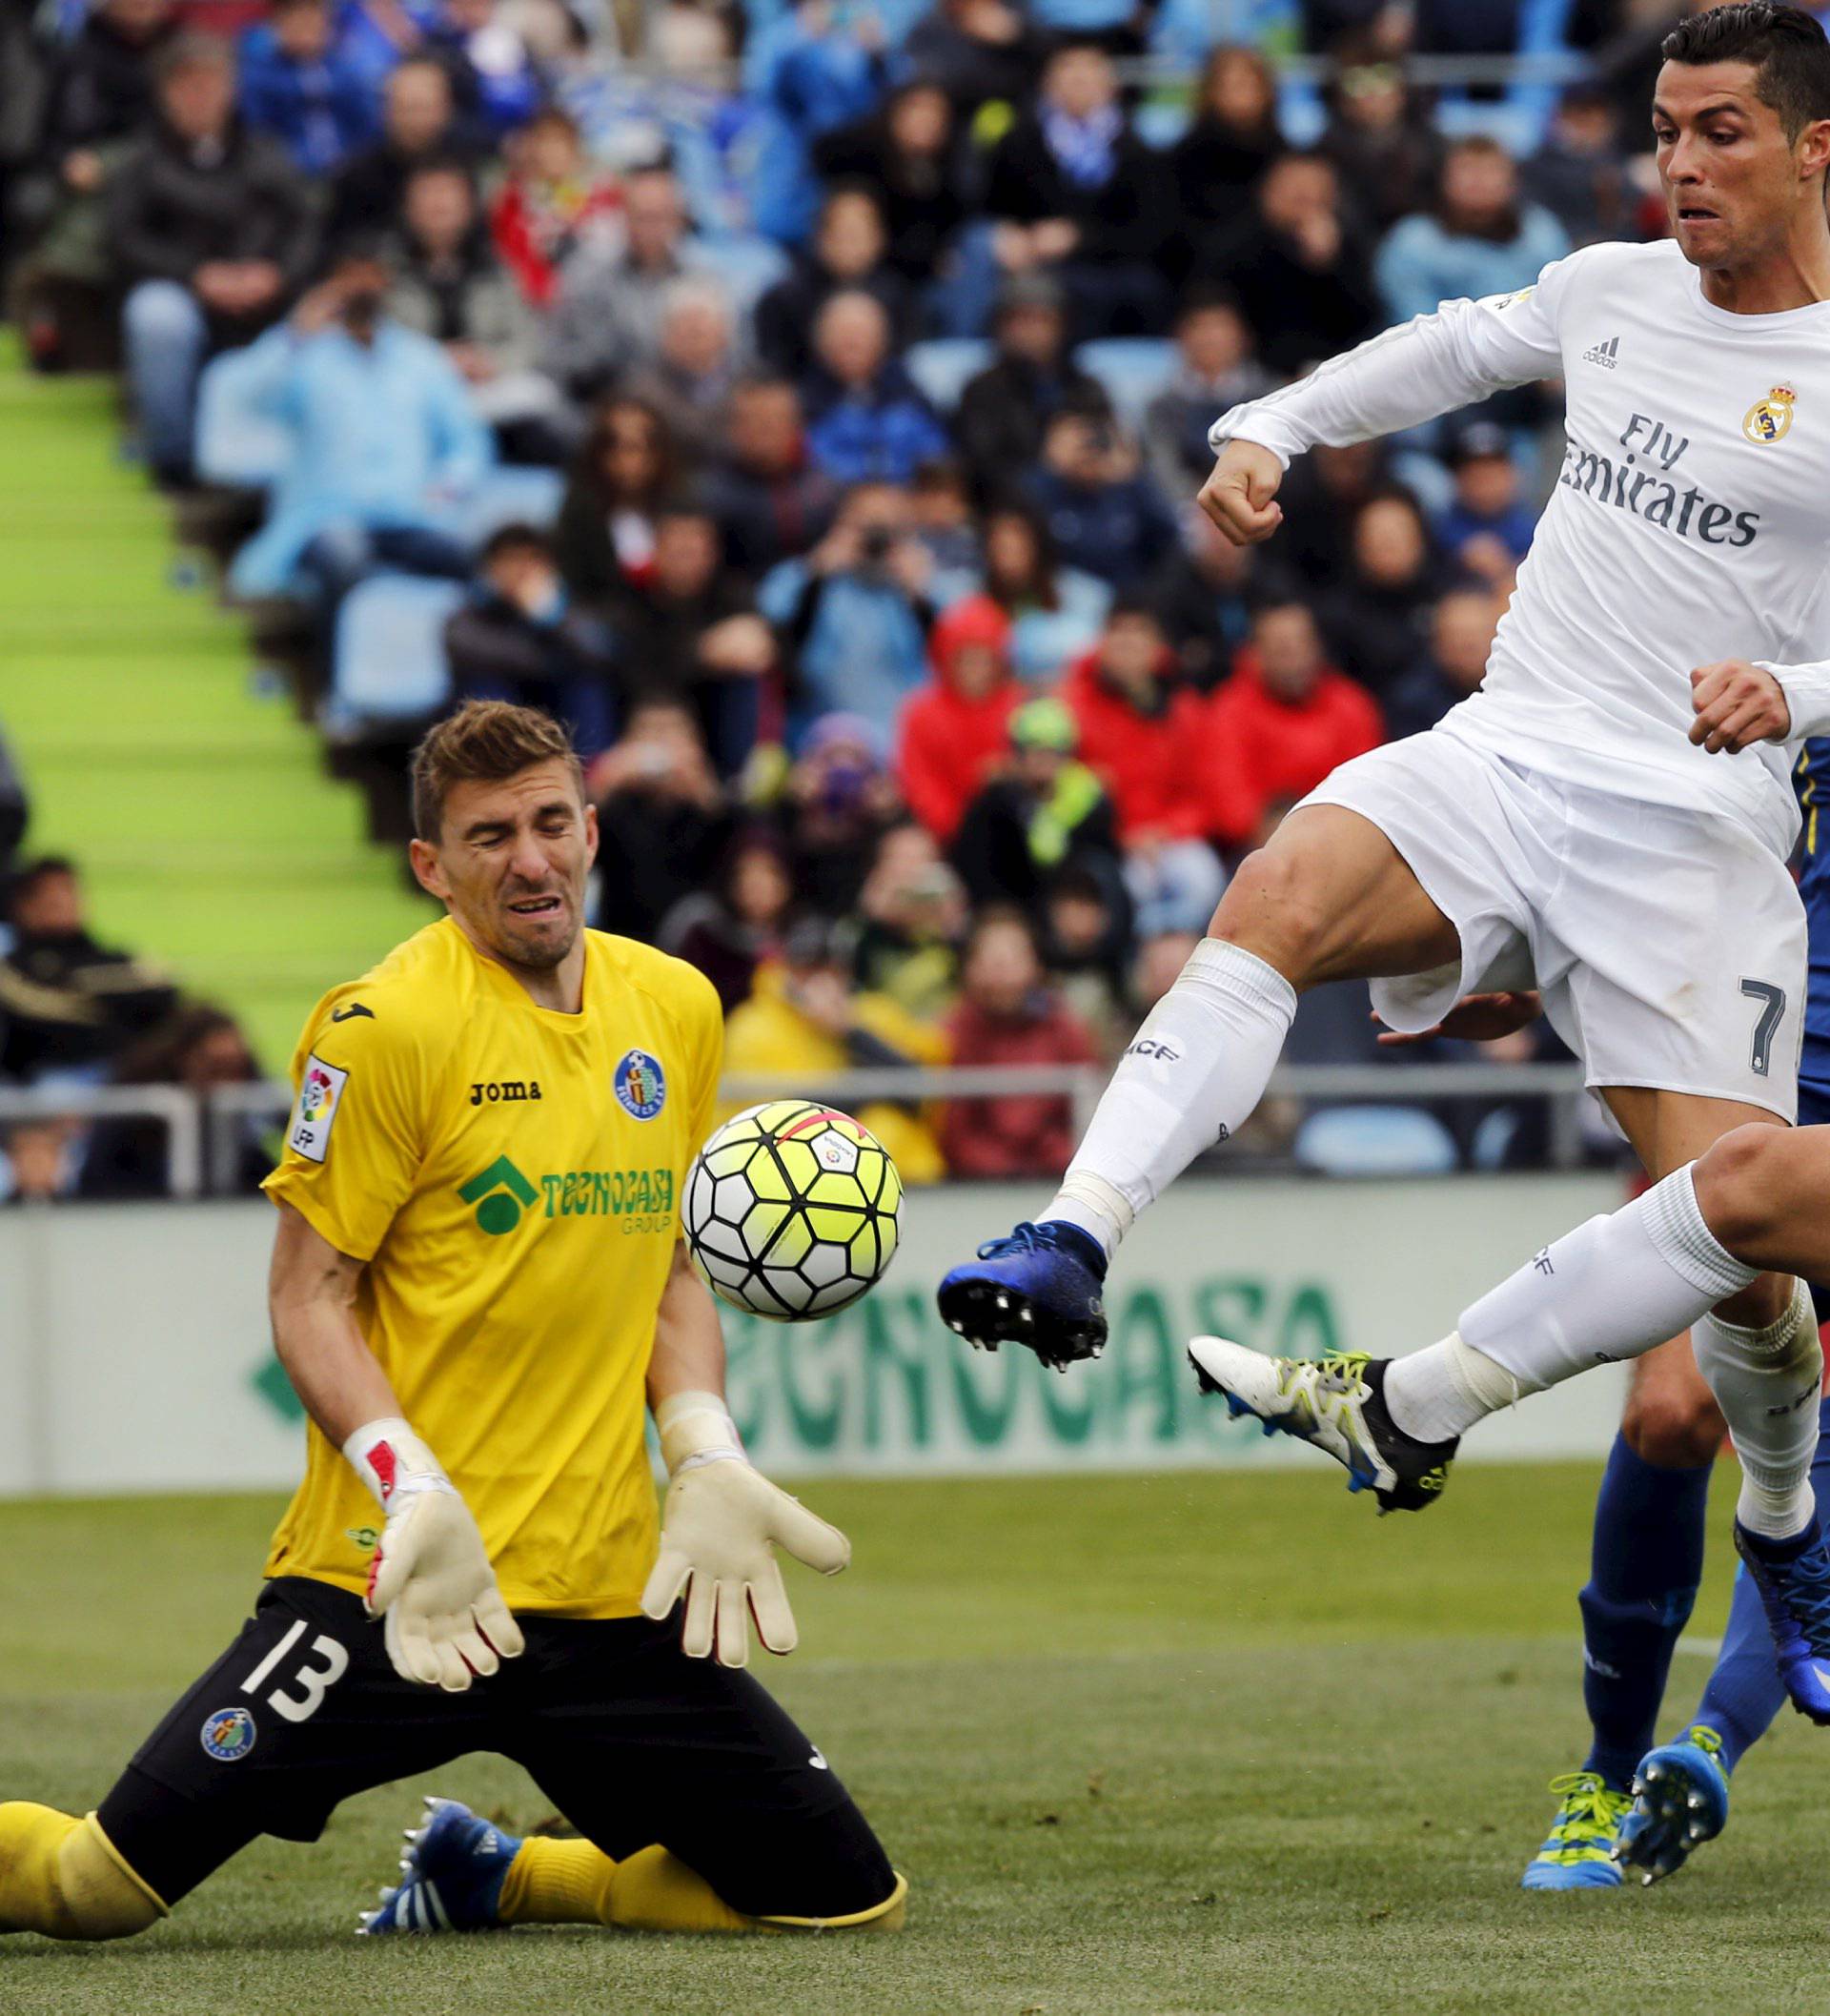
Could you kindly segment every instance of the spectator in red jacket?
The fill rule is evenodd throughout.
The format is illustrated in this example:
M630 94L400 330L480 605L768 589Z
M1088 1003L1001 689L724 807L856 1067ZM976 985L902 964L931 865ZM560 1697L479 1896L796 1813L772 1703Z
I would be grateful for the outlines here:
M620 247L622 195L616 178L587 156L577 123L566 111L552 105L537 114L510 145L511 169L491 208L490 226L497 252L531 305L544 311L557 301L562 269L580 249L609 257Z
M956 603L935 621L928 643L934 677L910 696L901 718L897 762L899 780L907 805L944 846L950 843L986 776L1006 750L1008 721L1027 696L1010 669L1010 619L989 597L974 596Z
M1250 641L1236 654L1232 678L1209 702L1210 751L1206 766L1211 793L1211 827L1224 844L1240 847L1258 845L1267 810L1273 803L1303 798L1341 764L1379 743L1384 730L1379 709L1369 694L1327 662L1318 627L1308 606L1294 600L1266 604L1253 620Z
M961 998L944 1024L956 1066L1016 1066L1092 1064L1094 1048L1083 1025L1048 991L1033 928L1020 909L992 905L979 914L966 944ZM1024 1093L951 1101L945 1107L939 1131L949 1172L956 1177L996 1178L1058 1174L1067 1168L1075 1141L1071 1102L1067 1095Z
M1156 613L1142 601L1122 600L1112 604L1098 647L1074 664L1061 691L1079 726L1079 756L1105 783L1116 804L1127 887L1133 903L1137 935L1147 938L1164 930L1204 929L1225 886L1225 873L1207 838L1212 821L1205 764L1205 703L1175 679L1175 659Z

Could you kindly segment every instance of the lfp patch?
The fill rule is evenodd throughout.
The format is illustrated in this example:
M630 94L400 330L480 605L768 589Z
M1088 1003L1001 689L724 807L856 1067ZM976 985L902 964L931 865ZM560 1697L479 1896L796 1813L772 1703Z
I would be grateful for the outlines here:
M256 1731L253 1717L246 1708L236 1706L214 1712L207 1718L201 1731L202 1746L208 1755L219 1761L236 1761L249 1754L255 1742Z
M645 1121L653 1118L662 1110L666 1095L664 1075L660 1061L651 1054L640 1049L632 1049L620 1060L613 1075L613 1089L620 1104L636 1119Z

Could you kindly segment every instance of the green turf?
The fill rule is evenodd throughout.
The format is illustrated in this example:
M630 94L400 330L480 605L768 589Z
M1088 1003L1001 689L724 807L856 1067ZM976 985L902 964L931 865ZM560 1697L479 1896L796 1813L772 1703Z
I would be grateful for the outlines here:
M367 842L360 793L325 773L318 738L276 683L259 679L239 618L218 605L204 570L173 548L168 510L137 470L118 459L121 420L112 389L101 380L35 378L19 366L15 346L0 346L0 718L33 793L32 848L73 852L86 866L99 933L168 964L189 990L219 1000L242 1017L269 1071L283 1072L306 1011L326 987L360 971L433 914L406 886L398 851Z
M259 1843L145 1939L105 1950L0 1942L0 2009L22 2016L284 2016L381 2006L420 2012L702 2011L1517 2011L1821 2009L1830 1945L1817 1830L1826 1741L1790 1715L1740 1775L1730 1833L1669 1885L1568 1897L1525 1896L1514 1885L1550 1814L1543 1781L1573 1762L1580 1731L1574 1591L1585 1563L1593 1467L1470 1469L1429 1518L1376 1520L1320 1474L809 1486L806 1497L853 1534L854 1570L832 1585L795 1577L804 1648L767 1676L844 1773L913 1884L910 1928L897 1940L698 1942L565 1930L374 1947L346 1936L426 1785L394 1787L349 1803L316 1847ZM96 1799L131 1745L235 1626L274 1506L236 1498L0 1507L0 1791L78 1807ZM439 1775L436 1785L525 1825L545 1808L513 1766L478 1758ZM1693 1632L1719 1632L1729 1556L1719 1530ZM1690 1708L1707 1663L1688 1654L1677 1665L1671 1719Z

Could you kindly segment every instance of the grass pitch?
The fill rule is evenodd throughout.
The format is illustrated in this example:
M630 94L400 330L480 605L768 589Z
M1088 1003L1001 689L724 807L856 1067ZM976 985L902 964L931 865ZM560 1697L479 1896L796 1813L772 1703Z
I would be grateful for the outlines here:
M1515 1881L1550 1815L1544 1780L1577 1761L1581 1738L1575 1591L1586 1566L1592 1466L1463 1469L1442 1511L1379 1522L1320 1467L1271 1475L810 1485L805 1496L853 1535L854 1569L829 1586L791 1570L804 1648L766 1675L844 1776L913 1885L909 1928L900 1939L689 1941L571 1929L370 1945L348 1936L425 1789L458 1795L524 1827L545 1807L514 1767L487 1758L348 1803L316 1847L259 1842L148 1936L105 1949L0 1941L0 2009L11 2016L318 2016L360 2006L449 2016L485 2011L1551 2011L1666 2006L1704 2011L1821 2011L1830 1949L1830 1891L1818 1833L1830 1742L1789 1713L1738 1779L1729 1833L1667 1885L1557 1897L1523 1895ZM274 1504L258 1498L0 1506L0 1791L82 1810L243 1616ZM1711 1577L1691 1630L1713 1637L1725 1614L1732 1469L1718 1483ZM1678 1657L1665 1727L1690 1713L1708 1665Z

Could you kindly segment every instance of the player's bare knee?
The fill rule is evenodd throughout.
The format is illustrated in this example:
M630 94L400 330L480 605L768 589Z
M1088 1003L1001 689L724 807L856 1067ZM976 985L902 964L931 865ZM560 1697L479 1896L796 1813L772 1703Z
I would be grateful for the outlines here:
M1777 1172L1790 1144L1789 1130L1753 1122L1731 1131L1714 1144L1694 1166L1693 1178L1698 1204L1708 1229L1731 1254L1750 1265L1759 1265L1763 1243L1772 1231L1774 1211L1782 1191Z
M1718 1451L1725 1432L1722 1417L1711 1393L1698 1382L1698 1388L1663 1384L1631 1391L1619 1426L1626 1442L1643 1461L1664 1470L1707 1468Z
M1248 855L1230 881L1210 925L1210 935L1254 953L1299 988L1319 953L1330 921L1295 851L1287 847L1266 847Z

